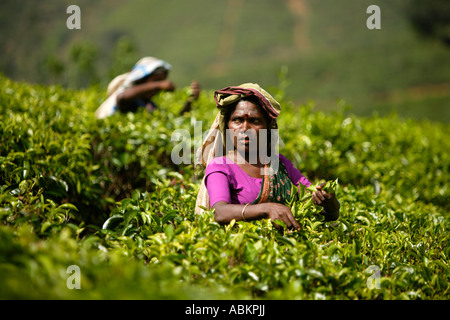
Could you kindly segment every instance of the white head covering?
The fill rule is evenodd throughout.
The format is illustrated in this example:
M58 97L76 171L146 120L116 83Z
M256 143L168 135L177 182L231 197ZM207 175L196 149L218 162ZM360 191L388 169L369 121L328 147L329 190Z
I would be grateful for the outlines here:
M171 65L164 61L153 57L144 57L135 64L131 71L120 75L116 77L109 83L107 91L107 98L97 110L96 109L95 115L98 119L102 119L111 115L117 111L117 103L116 101L117 95L126 89L134 85L135 82L152 74L157 69L162 68L168 71L171 69Z

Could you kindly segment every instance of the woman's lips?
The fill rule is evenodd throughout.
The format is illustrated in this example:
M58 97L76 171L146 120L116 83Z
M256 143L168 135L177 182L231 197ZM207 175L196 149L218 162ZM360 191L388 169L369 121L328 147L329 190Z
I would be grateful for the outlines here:
M245 146L249 146L253 144L254 143L256 143L255 140L249 137L243 137L245 138L240 138L238 141L238 143Z

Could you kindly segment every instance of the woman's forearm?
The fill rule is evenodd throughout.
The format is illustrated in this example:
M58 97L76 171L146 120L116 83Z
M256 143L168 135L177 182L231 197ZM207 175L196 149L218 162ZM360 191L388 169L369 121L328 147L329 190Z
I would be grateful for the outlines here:
M155 94L160 90L160 86L159 82L150 82L146 83L140 84L129 88L122 92L117 96L117 103L120 105L124 104L137 98L140 98L144 96L150 96Z
M263 219L269 219L273 221L278 220L284 222L289 229L301 230L299 223L295 219L289 207L279 203L264 203L244 206L246 205L229 204L223 201L214 205L216 222L223 224L230 223L233 219L237 221L249 221Z
M215 213L215 220L220 224L226 224L230 223L233 219L237 221L249 221L263 219L269 217L266 206L263 204L247 205L247 206L239 204L229 204L225 202L220 202L214 205ZM244 209L244 214L242 213Z

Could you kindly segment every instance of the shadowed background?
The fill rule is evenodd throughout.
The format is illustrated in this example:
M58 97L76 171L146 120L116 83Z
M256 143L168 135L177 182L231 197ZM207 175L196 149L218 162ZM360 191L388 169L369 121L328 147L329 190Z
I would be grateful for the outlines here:
M60 1L4 0L0 5L0 40L3 49L0 53L0 71L11 79L79 88L97 84L102 91L115 75L128 71L140 57L150 55L169 61L173 67L170 77L178 87L185 87L195 78L204 89L214 89L246 82L257 82L264 87L283 87L289 99L297 103L305 103L314 99L317 109L332 110L341 105L349 105L353 113L360 115L384 114L394 111L403 117L424 118L446 122L450 121L450 15L449 2L442 0L425 1L407 0L398 1L378 0L286 0L282 1L260 0L201 0L179 1L174 0L94 1ZM381 30L369 30L366 26L367 6L377 4L381 10ZM65 11L70 4L77 4L81 10L81 30L67 30L66 21L70 15Z

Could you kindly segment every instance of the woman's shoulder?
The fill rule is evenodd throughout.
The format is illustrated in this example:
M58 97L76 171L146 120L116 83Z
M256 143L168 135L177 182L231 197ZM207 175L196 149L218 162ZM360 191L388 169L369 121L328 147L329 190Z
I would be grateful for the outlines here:
M306 186L308 186L311 184L307 178L301 173L299 169L296 168L292 162L283 155L279 153L279 158L280 160L284 165L288 172L289 176L290 176L292 181L296 184L300 183Z
M292 162L283 155L281 154L279 154L279 159L286 169L291 177L292 178L296 179L296 176L301 173L300 172L293 164Z
M286 166L293 166L292 162L288 159L282 154L280 154L282 153L278 154L279 158L280 161Z

